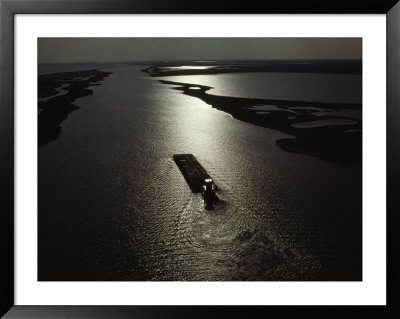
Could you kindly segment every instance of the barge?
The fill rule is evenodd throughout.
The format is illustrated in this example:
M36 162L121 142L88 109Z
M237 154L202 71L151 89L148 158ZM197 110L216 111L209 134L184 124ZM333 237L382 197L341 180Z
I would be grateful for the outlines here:
M211 179L211 178L206 171L193 155L194 154L174 154L173 158L192 191L192 192L197 193L201 192L206 180Z

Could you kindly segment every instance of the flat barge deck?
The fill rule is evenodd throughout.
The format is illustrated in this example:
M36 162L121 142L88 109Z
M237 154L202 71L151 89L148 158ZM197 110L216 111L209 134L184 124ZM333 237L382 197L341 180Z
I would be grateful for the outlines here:
M202 186L204 182L204 179L211 178L206 171L193 155L194 154L174 154L173 158L180 170L191 189L195 193L200 192Z

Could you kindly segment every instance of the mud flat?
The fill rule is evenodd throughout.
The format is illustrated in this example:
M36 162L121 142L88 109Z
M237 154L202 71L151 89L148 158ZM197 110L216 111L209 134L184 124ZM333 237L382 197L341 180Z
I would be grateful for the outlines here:
M75 100L82 97L92 95L93 91L88 87L93 86L100 85L105 78L112 73L93 69L91 70L72 72L64 72L42 75L38 77L38 95L39 99L38 106L39 110L38 121L38 145L40 147L58 138L61 133L61 124L68 116L72 112L80 108L74 104ZM60 88L66 92L60 95Z
M286 151L318 156L322 159L348 165L361 165L362 153L362 120L346 115L345 111L341 117L337 111L354 110L361 110L362 104L342 103L310 102L305 101L258 99L220 96L207 93L212 87L193 84L160 80L162 84L172 85L174 89L180 91L186 95L198 98L215 108L230 114L236 119L256 125L274 129L293 136L293 138L286 138L276 141L277 145ZM267 107L265 111L260 111L263 107ZM299 123L308 123L305 126ZM324 125L316 125L320 123Z

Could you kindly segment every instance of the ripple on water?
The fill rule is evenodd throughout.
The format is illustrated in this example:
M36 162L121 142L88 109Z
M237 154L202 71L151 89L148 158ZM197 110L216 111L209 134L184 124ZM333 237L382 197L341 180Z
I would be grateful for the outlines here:
M206 210L201 196L194 194L191 202L187 209L183 212L181 221L182 229L185 233L188 243L198 250L219 253L230 253L232 250L232 242L240 229L240 225L236 225L232 220L234 208L222 199L217 203L215 205L213 210Z

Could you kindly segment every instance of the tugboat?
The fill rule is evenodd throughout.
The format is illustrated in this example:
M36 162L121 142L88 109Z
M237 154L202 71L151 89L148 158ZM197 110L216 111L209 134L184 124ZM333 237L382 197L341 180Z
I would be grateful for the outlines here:
M201 193L204 199L204 201L206 209L213 209L214 205L215 202L219 200L219 198L217 194L216 193L217 188L212 179L210 178L206 178L201 188Z
M214 208L214 203L220 200L216 193L219 189L207 172L197 160L193 154L174 154L173 158L193 193L197 193L201 192L204 200L205 207L208 211Z

